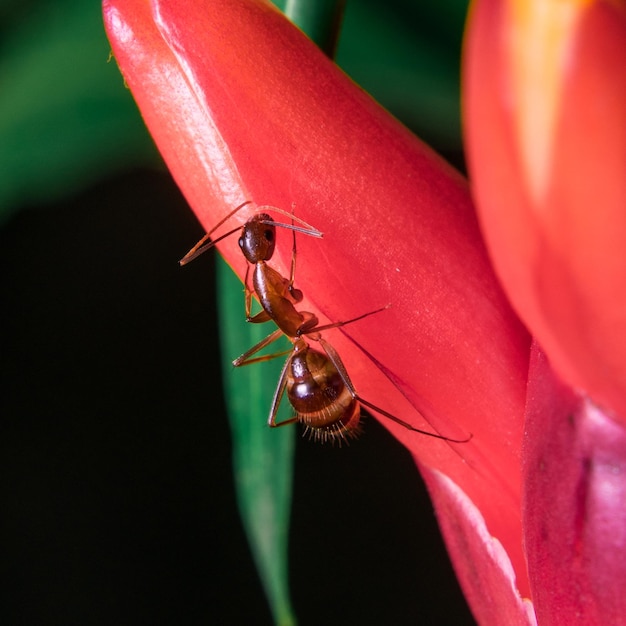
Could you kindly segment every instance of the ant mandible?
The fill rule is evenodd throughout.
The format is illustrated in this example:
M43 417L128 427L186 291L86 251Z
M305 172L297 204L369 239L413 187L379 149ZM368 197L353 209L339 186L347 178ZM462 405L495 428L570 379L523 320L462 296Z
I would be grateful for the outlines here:
M235 228L210 241L210 235L251 201L246 201L235 208L202 238L180 261L180 265L185 265L220 241L240 230L239 245L248 263L244 282L246 321L259 324L273 319L278 328L250 349L232 362L235 367L261 362L286 354L285 352L256 357L253 356L285 334L293 344L281 373L268 418L268 426L275 427L301 422L314 439L321 441L336 440L340 441L359 436L361 405L380 414L413 432L453 443L466 443L472 436L461 440L416 428L390 413L368 401L358 394L337 351L321 335L322 331L347 325L385 310L388 306L364 314L350 320L320 325L316 315L307 311L299 311L294 306L303 300L303 292L294 288L296 253L296 232L320 238L324 235L302 220L276 207L264 206L243 225ZM276 270L267 264L275 251L277 226L293 230L293 241L290 278L286 279ZM276 421L278 409L285 392L296 416L281 422ZM291 224L276 222L264 209L291 217ZM253 292L257 297L263 310L253 316L251 310ZM305 340L304 336L320 344L323 351L312 348ZM249 285L249 266L254 266L251 289Z

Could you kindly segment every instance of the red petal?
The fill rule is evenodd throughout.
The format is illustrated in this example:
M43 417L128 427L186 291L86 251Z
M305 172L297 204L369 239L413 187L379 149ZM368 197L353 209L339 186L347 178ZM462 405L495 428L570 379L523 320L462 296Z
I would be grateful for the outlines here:
M573 386L585 389L596 401L612 408L626 419L626 274L622 250L626 235L626 71L626 15L625 4L598 0L594 2L504 2L500 0L482 0L475 4L467 39L464 94L470 168L487 242L511 300L548 355L558 373Z
M582 624L589 625L623 624L626 613L626 483L626 429L621 424L569 390L556 380L542 354L537 349L531 363L531 368L524 463L525 483L524 506L525 543L534 604L540 625Z
M434 429L452 438L474 434L472 442L453 446L386 424L428 466L439 469L458 483L483 513L492 534L502 538L524 588L525 570L521 549L520 504L520 450L529 337L509 307L492 271L481 240L465 180L363 93L270 5L232 0L149 2L145 0L106 0L105 20L116 57L166 162L203 224L208 228L244 199L288 209L295 203L297 215L325 232L323 241L299 236L297 284L307 294L306 309L336 322L391 303L391 309L324 336L340 351L357 389L364 397L421 428ZM219 249L241 275L245 265L234 240L224 240ZM279 243L276 267L287 275L291 255L287 236ZM355 342L366 350L378 367L365 357ZM242 211L236 221L244 221L251 213Z

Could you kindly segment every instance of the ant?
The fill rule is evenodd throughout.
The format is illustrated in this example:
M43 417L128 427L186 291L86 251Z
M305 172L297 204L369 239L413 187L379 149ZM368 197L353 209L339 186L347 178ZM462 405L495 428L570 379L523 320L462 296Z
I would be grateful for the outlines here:
M454 443L466 443L471 437L459 440L417 428L368 401L358 394L337 351L321 335L322 331L347 325L387 309L390 305L364 314L350 320L320 325L317 316L310 312L297 310L295 305L302 301L304 293L294 287L296 256L296 232L319 238L323 236L321 232L295 216L275 207L264 206L245 223L210 241L210 235L251 201L246 201L235 208L201 239L180 261L180 265L185 265L220 241L241 230L238 243L248 263L244 284L246 320L252 323L261 323L273 320L278 328L232 362L235 367L253 364L289 354L281 373L268 418L268 426L275 427L301 422L314 439L321 441L346 441L360 434L361 406L367 407L413 432ZM276 243L276 226L293 230L293 243L290 276L288 280L266 263L272 258ZM257 357L253 356L283 335L293 343L289 351ZM279 423L276 419L279 405L285 393L296 415ZM291 224L276 222L263 208L291 217ZM262 308L259 313L251 315L253 292L257 297ZM304 337L318 343L323 351L312 348ZM251 289L249 285L250 266L254 266Z

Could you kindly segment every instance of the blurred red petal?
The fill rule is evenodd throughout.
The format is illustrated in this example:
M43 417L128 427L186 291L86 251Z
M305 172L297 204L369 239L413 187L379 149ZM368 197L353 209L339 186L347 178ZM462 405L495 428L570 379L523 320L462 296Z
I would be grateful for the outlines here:
M536 624L532 603L526 599L522 599L517 588L515 573L508 555L498 540L491 535L480 512L458 486L439 472L422 467L422 474L428 487L448 549L451 554L460 585L478 623L482 626L506 624L510 626L531 626Z
M465 52L465 119L470 169L481 219L493 259L513 304L546 351L558 373L574 387L585 389L595 400L626 417L626 275L626 263L621 252L626 236L626 71L626 5L609 1L516 3L499 0L481 0L474 5Z
M483 246L465 180L370 99L278 12L263 2L225 0L191 1L105 0L105 20L115 56L165 160L202 223L209 228L238 203L247 199L288 209L295 203L297 215L325 232L322 241L299 236L297 284L308 298L303 307L336 322L391 303L391 309L326 335L342 355L356 387L364 397L421 428L432 429L454 438L474 434L470 443L453 445L414 434L393 424L386 424L419 458L422 464L441 470L459 485L484 515L491 533L501 540L513 562L522 588L527 588L521 543L520 508L520 452L529 339L498 286ZM245 266L235 241L224 240L219 249L241 276ZM291 246L279 243L275 266L287 275ZM244 221L251 213L242 211L236 221ZM374 361L362 357L364 348Z
M626 432L623 425L565 387L552 374L544 356L536 349L531 362L526 434L524 450L524 472L525 476L524 513L525 543L534 605L540 625L583 624L587 626L626 623Z

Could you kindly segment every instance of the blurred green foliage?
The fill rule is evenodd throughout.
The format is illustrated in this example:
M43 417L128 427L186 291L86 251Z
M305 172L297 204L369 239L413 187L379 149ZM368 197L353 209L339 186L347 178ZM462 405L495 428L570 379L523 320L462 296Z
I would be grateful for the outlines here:
M0 56L0 218L5 218L24 205L42 205L78 191L110 174L138 163L158 163L158 157L129 92L125 87L115 62L109 59L110 48L103 29L100 3L81 0L60 0L13 4L3 9Z
M0 218L9 215L23 206L42 204L77 191L115 171L139 164L159 164L159 158L110 54L110 48L103 29L100 3L81 0L34 0L19 2L13 0L0 7ZM349 75L420 136L444 152L460 151L459 94L459 66L461 34L467 5L466 0L444 0L436 3L412 0L355 0L347 3L336 60Z

